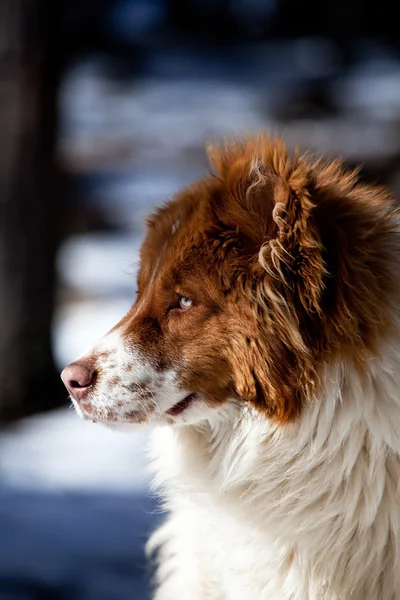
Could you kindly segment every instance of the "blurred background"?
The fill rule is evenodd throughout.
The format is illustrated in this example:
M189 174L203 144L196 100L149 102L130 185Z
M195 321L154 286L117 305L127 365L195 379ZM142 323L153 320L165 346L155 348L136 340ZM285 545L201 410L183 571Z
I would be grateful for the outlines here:
M157 203L165 202L178 188L207 170L203 143L211 137L265 128L284 135L290 147L344 157L349 165L361 164L365 178L390 185L398 194L400 184L400 49L395 4L389 0L332 0L113 0L0 0L0 283L0 600L148 600L150 572L143 555L144 539L161 518L155 500L148 495L145 452L146 431L122 435L79 420L68 406L67 395L59 380L59 371L106 331L125 313L134 298L136 260L143 232L143 217Z

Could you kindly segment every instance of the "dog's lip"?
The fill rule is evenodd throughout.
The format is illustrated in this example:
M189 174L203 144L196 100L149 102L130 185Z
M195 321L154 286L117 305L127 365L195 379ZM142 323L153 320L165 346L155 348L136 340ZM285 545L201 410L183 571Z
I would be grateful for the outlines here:
M112 424L124 424L129 423L134 424L143 422L143 414L138 411L133 411L125 415L125 418L120 419L115 415L111 414L107 416L99 416L96 412L95 408L87 401L83 406L79 405L81 410L83 419L92 421L93 423Z
M185 397L185 398L176 404L166 411L166 414L173 416L177 416L187 409L198 397L198 393L193 392L189 394Z

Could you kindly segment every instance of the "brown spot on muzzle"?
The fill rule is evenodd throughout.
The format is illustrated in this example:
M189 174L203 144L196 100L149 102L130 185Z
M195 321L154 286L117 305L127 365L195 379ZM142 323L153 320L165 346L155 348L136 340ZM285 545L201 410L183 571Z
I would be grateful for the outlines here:
M144 387L140 384L136 383L132 383L123 387L128 390L134 394L140 397L141 400L146 400L153 399L154 395L150 388Z

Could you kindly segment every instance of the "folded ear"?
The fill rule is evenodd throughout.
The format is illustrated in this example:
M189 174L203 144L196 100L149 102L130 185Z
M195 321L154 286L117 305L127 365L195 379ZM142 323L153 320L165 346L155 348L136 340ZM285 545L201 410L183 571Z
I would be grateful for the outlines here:
M209 156L217 176L222 183L223 199L215 204L216 219L229 231L235 231L242 256L246 255L245 294L252 306L252 313L239 320L247 323L247 330L236 334L231 358L238 395L262 409L270 416L281 422L291 421L298 414L307 398L311 395L318 379L306 330L306 322L321 310L320 301L323 292L325 271L321 241L312 216L314 205L309 193L309 172L296 157L291 161L282 142L263 137L209 148Z
M390 306L399 295L399 279L397 275L397 255L400 242L393 199L380 188L359 184L357 173L344 170L340 162L310 162L306 157L289 157L282 141L261 137L209 148L209 156L222 188L221 198L215 205L216 218L223 228L236 233L238 246L243 257L243 291L253 309L252 335L243 334L240 366L236 365L239 395L259 404L283 421L290 420L317 392L322 364L336 359L349 360L361 366L367 355L376 349L378 341L389 328Z
M315 205L310 194L312 173L309 167L296 156L291 160L282 141L262 137L244 142L235 142L223 147L213 146L208 149L210 160L224 186L224 201L217 206L218 219L227 227L235 229L242 237L242 248L254 253L261 268L283 284L301 304L306 312L320 312L320 301L325 273L322 242L315 221L312 216Z

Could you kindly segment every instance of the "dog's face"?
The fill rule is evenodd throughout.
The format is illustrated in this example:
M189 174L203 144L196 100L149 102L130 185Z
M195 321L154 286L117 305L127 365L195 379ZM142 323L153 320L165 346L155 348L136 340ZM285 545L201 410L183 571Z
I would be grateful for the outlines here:
M182 193L175 201L149 219L147 235L142 246L137 285L137 298L131 310L87 355L77 360L65 379L76 408L83 417L97 421L124 423L160 422L169 423L190 423L204 419L228 402L234 402L238 395L235 383L231 352L233 340L241 338L253 319L249 306L242 306L234 278L238 269L237 252L218 247L227 243L225 239L218 242L210 207L211 198L219 186L211 180Z
M250 403L269 417L283 423L296 419L304 403L314 397L321 383L320 376L322 363L335 359L361 361L387 326L388 304L395 285L390 267L391 201L381 192L356 185L355 178L332 165L316 166L297 159L291 163L282 144L261 139L211 152L217 174L183 192L149 219L147 235L141 251L137 299L129 313L87 354L65 369L62 375L78 412L85 418L108 423L194 423L225 414L227 407Z

